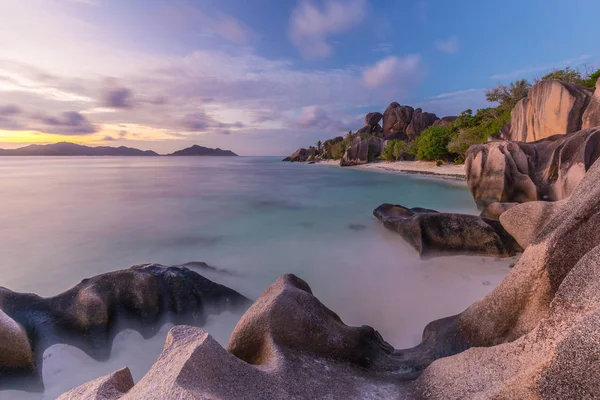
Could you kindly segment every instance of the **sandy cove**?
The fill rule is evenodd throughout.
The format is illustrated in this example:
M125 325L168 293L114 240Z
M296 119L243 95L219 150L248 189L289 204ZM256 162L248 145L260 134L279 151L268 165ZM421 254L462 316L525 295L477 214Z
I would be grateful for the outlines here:
M440 166L436 166L436 162L422 161L399 161L393 162L377 161L362 165L344 168L350 168L363 169L377 171L384 171L397 173L416 174L425 175L437 178L445 179L466 180L465 168L464 164L457 165L450 163L445 163ZM339 160L324 160L316 163L316 164L332 166L339 166Z

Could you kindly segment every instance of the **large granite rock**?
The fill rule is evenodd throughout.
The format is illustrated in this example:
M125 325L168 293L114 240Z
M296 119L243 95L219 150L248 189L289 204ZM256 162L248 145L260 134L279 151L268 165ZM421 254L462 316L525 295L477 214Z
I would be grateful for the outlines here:
M436 115L432 113L424 112L419 108L414 111L412 119L410 123L406 129L406 133L413 136L419 135L423 131L427 128L435 123L439 119Z
M409 106L401 106L398 102L393 102L385 109L383 116L383 131L386 140L395 138L396 135L401 134L405 134L410 123L413 117L414 109Z
M383 147L384 140L378 137L371 137L363 138L359 136L354 139L353 144L345 152L340 163L341 166L348 166L363 165L376 158L380 155Z
M568 199L564 199L556 202L538 201L534 201L516 205L509 208L499 216L500 223L522 248L526 248L551 220L561 212Z
M596 89L583 115L582 120L582 129L586 129L594 127L600 126L600 78L596 83Z
M117 333L126 328L135 329L145 338L154 336L163 324L168 322L201 326L205 323L207 315L242 310L250 305L250 300L233 290L213 282L186 267L169 267L153 264L147 264L86 279L68 291L50 298L43 298L34 294L18 293L0 287L0 388L19 383L15 377L29 378L32 383L24 383L32 388L41 382L41 361L45 350L52 345L60 343L68 344L79 348L96 360L105 360L109 357L113 340Z
M383 114L382 114L378 112L369 112L365 117L365 126L369 126L374 127L379 125L379 121L383 118Z
M287 162L305 162L309 160L309 158L314 158L316 155L316 149L311 147L310 149L301 148L296 151L291 155L283 159L282 161Z
M494 202L523 202L541 200L557 201L569 197L586 172L600 155L600 127L562 135L558 135L539 141L531 143L500 141L471 146L467 152L466 173L469 187L478 205L483 207Z
M516 252L521 250L512 237L504 230L499 222L477 216L461 214L440 213L434 210L418 208L409 209L400 205L384 204L373 211L374 215L389 229L400 234L404 239L422 255L469 254L477 254L504 257L513 256Z
M597 397L600 384L600 370L597 357L600 338L600 214L600 162L596 162L571 196L550 221L543 227L505 279L492 293L456 317L455 326L459 328L460 335L438 335L436 341L462 343L471 349L451 357L439 360L430 365L416 382L417 390L424 398L435 399L494 398L577 399Z
M57 400L74 400L78 399L95 400L104 400L119 399L125 395L134 385L134 381L129 368L125 367L106 376L96 379L70 391L60 396Z
M201 329L183 326L174 327L169 332L163 352L148 374L126 394L122 399L198 399L202 398L221 399L314 399L405 398L406 388L393 384L404 371L403 363L393 355L393 349L371 326L353 327L345 325L339 317L314 297L307 283L293 275L284 275L265 290L236 326L226 351L209 335ZM68 399L93 399L98 397L82 397L75 394L87 392L91 382L68 393Z
M582 86L557 80L539 81L530 91L528 97L523 99L516 105L511 114L511 140L531 142L547 138L554 135L575 132L582 129L582 119L593 93L588 89Z
M521 203L508 203L494 202L484 207L480 215L481 217L490 219L499 220L500 216L508 210L513 207Z

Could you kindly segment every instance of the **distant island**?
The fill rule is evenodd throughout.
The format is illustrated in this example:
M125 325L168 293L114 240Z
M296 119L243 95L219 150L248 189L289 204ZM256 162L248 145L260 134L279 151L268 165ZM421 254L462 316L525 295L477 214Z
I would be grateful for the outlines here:
M105 146L101 146L91 147L68 142L59 142L59 143L43 145L30 145L15 149L0 149L0 156L160 156L160 154L150 150L143 150L122 146L117 147ZM214 149L194 145L167 155L170 156L238 156L230 150Z
M168 155L173 156L236 156L238 155L229 150L223 150L219 148L213 149L200 146L194 144L193 146L177 151Z

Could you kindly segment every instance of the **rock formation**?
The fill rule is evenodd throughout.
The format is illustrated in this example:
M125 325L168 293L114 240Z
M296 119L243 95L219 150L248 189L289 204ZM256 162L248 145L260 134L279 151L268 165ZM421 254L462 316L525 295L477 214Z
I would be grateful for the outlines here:
M458 117L454 116L447 116L440 119L435 120L435 121L433 124L433 126L447 126L455 122Z
M365 126L369 126L374 127L379 124L379 122L383 117L382 113L376 112L369 112L365 117Z
M341 166L352 166L365 164L379 156L383 147L383 139L376 137L361 138L359 135L354 140L353 144L347 149L340 163Z
M69 344L79 348L95 359L104 360L109 356L113 339L120 330L127 328L136 329L144 338L154 336L165 322L203 326L207 315L242 309L250 305L248 299L231 289L213 282L185 267L168 267L152 264L148 264L85 279L79 284L66 292L50 298L43 298L33 294L19 293L0 287L0 387L22 383L18 378L28 379L27 387L34 390L40 386L41 372L41 360L44 350L57 343Z
M414 109L409 106L401 106L398 102L393 102L385 109L383 116L383 132L386 140L404 138L406 134L407 129L413 117ZM404 137L398 137L403 135Z
M433 210L418 208L409 209L400 205L383 204L372 212L389 229L400 234L404 239L422 255L442 255L446 253L459 254L477 254L504 257L512 256L521 249L507 232L502 228L501 224L497 221L471 215L442 213Z
M283 161L294 162L304 162L308 161L311 156L315 157L316 153L316 149L312 148L308 149L303 148L299 149L291 155L282 160Z
M554 135L576 132L582 129L582 120L593 93L583 86L557 80L540 81L531 89L528 96L517 103L511 114L511 139L516 141L531 142L547 138ZM595 119L587 116L588 120Z
M427 128L435 123L439 119L436 115L432 113L424 112L418 107L414 112L410 123L406 129L406 133L412 136L418 135Z
M582 129L586 129L598 126L600 126L600 78L596 83L596 89L583 115L582 120Z
M541 200L555 201L564 199L569 196L588 170L600 155L600 126L564 135L558 135L532 143L500 141L471 146L467 152L466 173L469 187L478 205L483 207L494 202L523 202Z

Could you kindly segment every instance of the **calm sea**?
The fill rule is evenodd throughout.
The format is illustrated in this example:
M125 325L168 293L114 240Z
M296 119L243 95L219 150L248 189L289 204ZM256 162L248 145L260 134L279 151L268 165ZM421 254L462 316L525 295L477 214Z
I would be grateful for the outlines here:
M180 157L18 158L0 157L0 286L50 296L64 291L87 277L141 263L154 262L170 265L199 260L230 273L197 271L254 299L281 274L292 271L310 284L315 295L350 325L373 325L395 348L418 344L423 327L432 320L459 312L494 288L508 271L508 261L462 256L422 260L399 236L387 231L372 215L372 209L385 202L463 213L478 212L464 183L327 166L281 163L280 158L228 157ZM155 338L144 342L136 332L122 332L115 342L111 362L97 363L73 347L60 345L47 349L43 375L48 389L44 395L0 391L0 398L51 398L81 383L129 364L137 380L144 375L162 349L167 327ZM225 315L213 318L206 328L224 345L239 316Z

